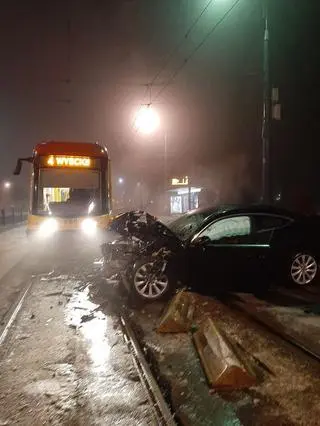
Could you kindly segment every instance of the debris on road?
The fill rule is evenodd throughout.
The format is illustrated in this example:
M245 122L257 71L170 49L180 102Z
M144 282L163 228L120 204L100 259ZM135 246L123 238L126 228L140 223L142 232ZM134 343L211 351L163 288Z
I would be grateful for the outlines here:
M69 328L76 330L77 328L78 327L74 324L69 324L69 326L68 324Z
M29 338L30 336L30 334L24 334L17 337L19 340L24 340Z
M63 291L54 291L56 292L47 293L43 296L47 297L56 296L62 295Z
M92 320L94 317L94 313L89 313L91 314L86 314L81 316L80 323L82 323Z

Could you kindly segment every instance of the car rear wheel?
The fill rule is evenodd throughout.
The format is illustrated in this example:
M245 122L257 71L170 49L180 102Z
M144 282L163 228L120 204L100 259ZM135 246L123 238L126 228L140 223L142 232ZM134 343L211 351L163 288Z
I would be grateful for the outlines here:
M295 285L304 286L313 284L317 277L318 273L318 268L319 270L317 259L312 255L308 253L299 253L291 260L290 275L291 280Z
M132 276L132 294L137 300L148 302L157 301L165 298L170 292L173 287L172 279L166 270L162 270L161 264L156 264L155 259L146 259L140 261L135 265Z

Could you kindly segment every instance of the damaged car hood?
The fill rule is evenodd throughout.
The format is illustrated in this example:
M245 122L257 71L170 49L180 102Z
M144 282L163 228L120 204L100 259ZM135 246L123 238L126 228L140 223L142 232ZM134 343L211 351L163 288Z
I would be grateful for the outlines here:
M146 242L153 241L159 239L164 240L168 240L176 245L182 246L182 244L178 237L165 225L155 217L144 211L130 211L119 216L113 220L107 229L123 237L133 237Z

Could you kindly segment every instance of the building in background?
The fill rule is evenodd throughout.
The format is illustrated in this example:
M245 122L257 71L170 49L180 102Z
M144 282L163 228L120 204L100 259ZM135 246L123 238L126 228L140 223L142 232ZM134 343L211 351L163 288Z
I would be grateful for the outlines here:
M202 188L198 186L193 186L191 180L189 176L182 177L173 177L170 179L168 192L169 196L169 200L170 214L180 214L199 207L199 195L202 190Z

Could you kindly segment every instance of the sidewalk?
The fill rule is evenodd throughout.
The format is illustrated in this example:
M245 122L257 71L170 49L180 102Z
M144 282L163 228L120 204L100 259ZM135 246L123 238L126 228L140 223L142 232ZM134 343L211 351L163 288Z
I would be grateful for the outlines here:
M19 221L15 223L11 224L2 225L1 223L0 228L0 233L2 233L6 231L8 231L15 228L20 227L26 224L26 223L25 219L24 221Z

